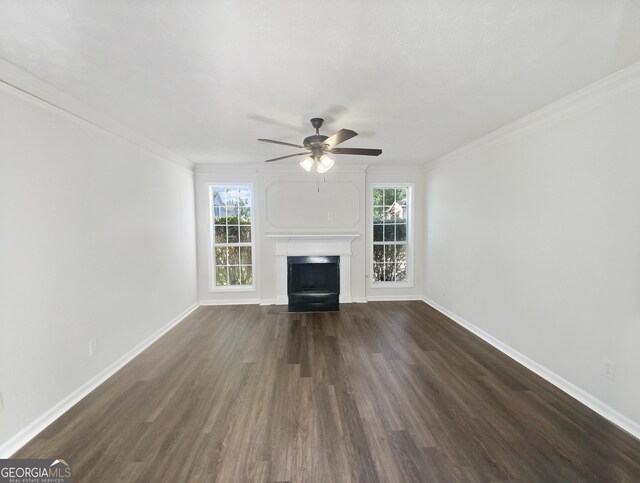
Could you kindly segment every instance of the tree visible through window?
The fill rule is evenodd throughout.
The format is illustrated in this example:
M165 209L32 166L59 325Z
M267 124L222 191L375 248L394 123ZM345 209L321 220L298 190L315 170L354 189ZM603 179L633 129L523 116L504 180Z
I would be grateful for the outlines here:
M408 198L410 191L409 185L398 187L373 187L373 267L372 274L374 282L407 282L408 218L408 211L409 207Z
M252 192L249 186L210 186L210 199L212 227L213 271L215 286L219 287L236 286L253 286L253 244L252 221Z

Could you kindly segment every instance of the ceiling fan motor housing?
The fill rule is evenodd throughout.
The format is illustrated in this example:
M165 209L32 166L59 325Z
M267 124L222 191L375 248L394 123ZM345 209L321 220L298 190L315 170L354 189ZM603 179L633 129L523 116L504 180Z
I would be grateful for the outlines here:
M328 136L320 135L319 130L322 126L325 120L321 118L312 118L310 121L313 127L316 131L316 134L305 138L303 144L306 148L312 151L312 155L314 158L320 156L323 151L323 144L326 139L328 139Z
M304 146L310 149L315 146L322 146L323 142L327 139L328 139L328 136L320 135L321 134L317 134L315 135L309 136L305 138L303 142Z

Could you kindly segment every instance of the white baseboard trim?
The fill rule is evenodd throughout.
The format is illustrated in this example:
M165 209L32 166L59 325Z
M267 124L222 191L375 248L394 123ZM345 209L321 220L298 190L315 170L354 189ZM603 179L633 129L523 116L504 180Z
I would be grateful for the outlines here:
M367 298L365 297L353 297L352 303L367 303Z
M446 316L456 323L473 333L503 353L560 389L634 437L640 440L640 424L625 416L594 396L545 367L521 353L469 322L453 313L426 297L422 297L421 300Z
M366 297L366 301L420 301L424 298L420 295L399 295L393 294L395 295L370 295Z
M199 305L195 303L164 326L141 342L106 368L70 394L0 446L0 459L8 458L16 452L77 403L113 375L124 366L194 311Z
M201 306L205 306L242 305L261 305L261 299L257 298L252 298L250 299L223 299L201 300L200 303Z
M263 306L275 305L276 304L276 300L275 298L273 299L261 299L260 301L260 305Z

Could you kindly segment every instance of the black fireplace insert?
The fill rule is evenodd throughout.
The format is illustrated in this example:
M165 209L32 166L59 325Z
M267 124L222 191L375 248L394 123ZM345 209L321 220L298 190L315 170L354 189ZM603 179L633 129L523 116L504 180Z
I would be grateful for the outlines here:
M287 258L288 266L288 311L293 312L318 311L339 311L339 256L297 256Z

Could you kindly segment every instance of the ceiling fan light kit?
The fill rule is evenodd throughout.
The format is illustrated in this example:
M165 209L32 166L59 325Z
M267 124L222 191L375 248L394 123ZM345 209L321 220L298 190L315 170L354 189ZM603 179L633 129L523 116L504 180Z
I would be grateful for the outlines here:
M315 160L310 156L309 156L303 160L300 164L301 167L308 172L310 172L312 168L315 164Z
M299 164L305 171L310 172L315 165L317 173L323 174L329 171L334 165L334 160L327 155L330 154L342 154L353 155L376 156L381 154L383 150L377 149L353 148L337 148L338 145L356 136L357 132L346 129L342 129L331 136L320 135L319 130L324 121L322 118L313 118L310 121L316 133L304 139L302 145L267 139L258 139L258 141L306 149L307 151L294 154L266 160L266 163L303 155L308 156Z
M323 174L327 172L332 168L334 164L334 160L323 154L319 159L309 156L302 161L300 165L305 171L310 172L315 165L317 173Z
M318 173L322 174L327 172L328 171L333 167L334 163L334 161L326 155L322 155L317 163L318 163L317 168Z

